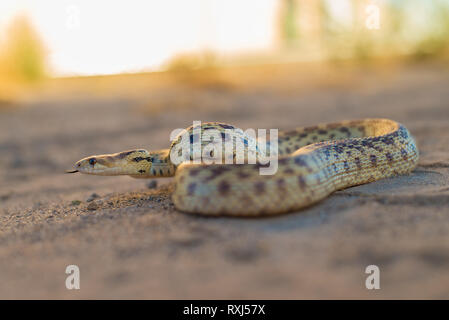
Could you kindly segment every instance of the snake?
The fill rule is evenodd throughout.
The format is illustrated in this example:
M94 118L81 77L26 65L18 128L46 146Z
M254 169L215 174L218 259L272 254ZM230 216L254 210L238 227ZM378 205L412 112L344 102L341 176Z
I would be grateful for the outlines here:
M84 158L76 162L73 170L66 172L108 176L127 175L136 178L149 178L174 177L175 182L171 198L176 209L184 212L215 216L268 216L297 211L317 203L336 191L390 177L408 174L417 166L419 153L415 140L405 126L393 120L388 119L367 118L363 119L326 123L284 131L279 131L277 149L278 169L273 175L260 175L260 168L267 165L259 162L238 164L234 163L210 163L186 161L175 163L171 160L171 151L183 143L179 137L173 139L169 149L149 151L145 149L135 149L111 154L95 155ZM203 133L212 128L226 138L226 129L239 129L232 125L219 122L203 122L200 127L190 126L183 131L189 134L191 143L195 138L195 130L199 129ZM247 144L249 138L239 130L231 139L241 139Z

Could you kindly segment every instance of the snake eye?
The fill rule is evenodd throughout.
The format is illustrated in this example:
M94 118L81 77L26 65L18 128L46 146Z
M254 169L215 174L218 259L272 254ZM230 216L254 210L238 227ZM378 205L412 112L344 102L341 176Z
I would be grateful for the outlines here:
M97 161L95 158L91 158L90 160L89 158L89 164L93 166L94 165L98 162Z

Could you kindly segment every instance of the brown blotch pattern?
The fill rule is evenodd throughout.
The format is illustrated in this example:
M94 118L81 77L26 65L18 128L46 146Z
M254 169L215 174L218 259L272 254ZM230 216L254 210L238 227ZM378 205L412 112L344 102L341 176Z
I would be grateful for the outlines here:
M225 179L218 184L218 190L221 195L227 195L229 193L230 189L230 185Z
M371 154L370 156L370 160L373 167L376 167L377 165L377 159L376 155Z
M355 157L357 158L354 158L354 160L358 169L361 169L361 162L359 157Z
M237 176L242 179L245 179L251 176L250 174L246 172L241 171L237 173Z
M257 194L261 194L265 192L265 183L263 182L256 182L254 185L255 191Z
M197 185L195 184L197 183L192 182L194 183L190 183L187 188L187 194L190 196L192 196L194 193Z
M301 189L304 189L306 187L306 183L304 178L302 177L304 176L299 176L298 179L298 183Z

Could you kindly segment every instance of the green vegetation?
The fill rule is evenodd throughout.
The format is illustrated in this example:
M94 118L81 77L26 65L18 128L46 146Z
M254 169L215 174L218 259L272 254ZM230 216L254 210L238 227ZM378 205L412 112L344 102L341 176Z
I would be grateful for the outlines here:
M318 0L306 3L306 0L284 0L279 23L279 27L282 31L280 37L283 47L298 52L298 56L307 55L307 49L311 45L304 42L303 37L299 37L305 30L299 30L299 16L295 17L291 11L302 12L307 4L317 6L317 10L311 10L318 15L311 20L315 25L310 28L322 31L313 38L306 38L308 42L313 41L321 48L323 55L334 61L342 59L352 59L365 62L377 57L407 56L413 59L436 58L447 55L449 50L449 0L427 0L387 1L378 3L380 25L379 29L368 29L365 24L368 18L366 10L366 5L377 2L361 2L357 0L351 0L349 9L344 12L348 16L344 19L332 12L331 0ZM288 46L293 42L297 43L297 47Z
M13 20L6 33L6 39L0 43L1 52L0 59L0 74L11 81L18 81L33 82L41 79L45 76L46 66L46 52L42 42L36 33L27 16L20 16Z

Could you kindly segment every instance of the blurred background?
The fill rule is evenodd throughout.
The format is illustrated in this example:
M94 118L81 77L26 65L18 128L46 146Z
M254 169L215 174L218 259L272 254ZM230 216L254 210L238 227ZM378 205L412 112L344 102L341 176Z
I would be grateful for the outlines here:
M79 297L102 298L229 298L370 297L359 275L368 263L388 267L388 286L379 294L383 297L447 297L448 244L449 226L447 221L449 158L446 145L449 138L449 0L174 0L158 1L116 0L0 0L0 272L0 297L75 297L63 286L65 265L79 264L83 280ZM420 152L420 167L410 176L384 181L339 192L320 204L297 214L262 220L203 219L176 212L170 199L169 179L158 179L159 186L127 177L99 177L61 174L84 156L141 148L152 150L168 147L171 130L190 126L194 120L227 122L242 128L291 129L296 127L363 117L390 118L404 123L416 138Z
M38 3L30 0L4 0L0 5L0 79L2 86L2 96L8 96L8 86L16 82L36 82L45 78L120 74L129 73L172 71L190 71L209 68L303 62L356 60L366 62L372 59L430 59L447 55L449 39L449 0L308 0L267 0L227 1L221 0L163 1L118 1L113 3L103 0L93 2L88 0L60 1L44 0Z

